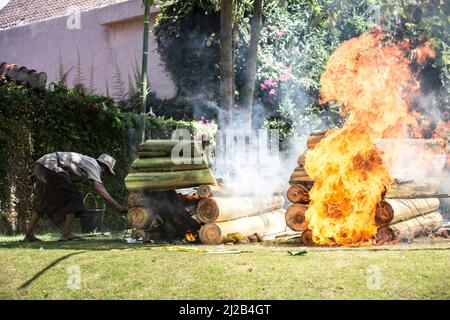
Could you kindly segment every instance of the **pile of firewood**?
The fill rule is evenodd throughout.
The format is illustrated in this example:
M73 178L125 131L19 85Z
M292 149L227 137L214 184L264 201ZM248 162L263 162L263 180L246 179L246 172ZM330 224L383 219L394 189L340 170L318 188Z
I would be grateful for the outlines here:
M383 199L377 207L375 214L375 220L378 230L374 240L380 244L396 240L410 239L421 236L431 234L442 226L443 218L439 211L440 204L438 192L439 184L439 179L426 179L420 182L410 181L404 182L398 181L383 194ZM309 136L307 142L307 150L298 157L298 164L290 178L290 187L287 192L287 197L293 204L287 208L285 216L286 225L293 230L302 232L301 242L306 245L314 245L305 215L310 200L309 192L315 183L307 174L304 168L306 153L310 150L325 137L325 132L317 132Z
M168 140L148 140L138 148L139 158L132 163L129 175L125 179L125 184L129 194L127 201L129 207L128 216L128 221L134 229L132 237L136 239L151 240L173 240L184 238L189 241L194 241L198 239L205 244L217 244L233 241L239 241L262 237L284 231L285 227L283 206L284 202L284 185L280 180L280 185L272 196L260 196L252 194L237 194L222 182L218 184L209 167L205 157L195 158L195 154L200 154L192 141L183 142ZM174 148L191 151L192 163L175 163L172 159L171 155Z
M191 187L206 184L216 185L216 181L208 165L206 157L202 156L197 147L193 141L165 140L149 140L138 147L138 158L131 165L130 172L125 179L125 185L129 193L127 203L130 208L128 212L128 221L134 229L132 238L141 238L145 241L150 239L159 240L169 240L184 238L186 232L196 232L200 227L199 223L191 217L190 213L187 209L198 202L198 197L179 194L175 190L181 188ZM178 151L172 155L173 150Z

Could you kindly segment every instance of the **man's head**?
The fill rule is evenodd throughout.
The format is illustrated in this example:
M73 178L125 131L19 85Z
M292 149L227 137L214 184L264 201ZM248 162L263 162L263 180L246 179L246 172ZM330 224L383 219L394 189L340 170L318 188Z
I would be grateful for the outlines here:
M115 173L113 169L116 163L116 160L112 157L111 156L106 154L102 154L97 158L97 162L98 162L102 169L102 173L108 173L114 175L115 175Z

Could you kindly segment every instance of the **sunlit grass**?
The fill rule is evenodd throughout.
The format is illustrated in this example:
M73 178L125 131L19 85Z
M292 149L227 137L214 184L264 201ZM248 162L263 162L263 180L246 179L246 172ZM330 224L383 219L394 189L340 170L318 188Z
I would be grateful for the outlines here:
M450 245L449 241L430 242L392 247L353 249L337 248L306 248L308 254L301 256L290 256L287 251L301 249L296 246L262 244L226 246L126 244L121 234L106 236L93 236L82 242L64 243L58 242L58 234L39 235L44 243L19 243L21 236L0 238L0 298L5 299L225 299L450 299L448 271L450 266ZM80 269L80 288L70 288L70 271ZM239 250L240 254L224 254L229 250Z

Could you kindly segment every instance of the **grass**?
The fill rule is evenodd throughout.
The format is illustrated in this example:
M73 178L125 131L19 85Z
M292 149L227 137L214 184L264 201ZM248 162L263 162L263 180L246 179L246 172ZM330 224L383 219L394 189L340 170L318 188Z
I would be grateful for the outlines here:
M306 248L308 254L300 256L291 256L286 251L303 249L297 246L271 243L226 246L127 244L119 237L91 237L88 242L58 243L56 235L44 235L45 243L24 244L19 242L20 237L0 237L0 299L450 299L448 270L450 266L450 242L445 240L434 241L425 240L417 244L370 248ZM74 278L69 274L70 270L80 270L80 289L67 287ZM241 254L223 254L222 250L240 250Z

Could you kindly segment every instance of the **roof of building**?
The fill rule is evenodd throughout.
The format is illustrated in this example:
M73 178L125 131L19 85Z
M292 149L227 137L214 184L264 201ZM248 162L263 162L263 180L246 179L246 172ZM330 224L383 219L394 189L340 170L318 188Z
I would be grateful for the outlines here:
M38 21L45 20L50 18L63 16L74 12L73 9L75 8L80 11L85 11L96 8L122 2L129 1L127 0L31 0L10 0L9 3L0 10L0 30L23 25Z

